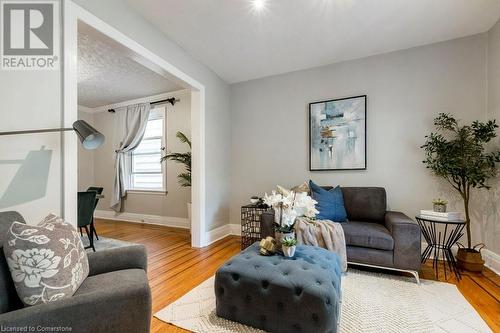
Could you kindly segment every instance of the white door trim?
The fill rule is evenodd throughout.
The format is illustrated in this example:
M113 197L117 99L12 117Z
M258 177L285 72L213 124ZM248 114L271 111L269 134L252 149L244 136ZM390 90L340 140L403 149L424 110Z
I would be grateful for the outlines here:
M191 89L192 149L193 158L192 173L192 219L191 242L193 247L202 247L206 245L205 205L206 197L205 184L205 87L200 83L164 59L150 51L91 13L71 1L66 1L64 8L64 76L65 112L67 121L77 117L77 32L78 20L92 27L120 44L130 52L129 56L143 65L187 89ZM74 197L68 198L66 205L73 208L70 213L76 216L76 191L77 186L76 167L76 138L67 146L70 152L66 154L65 193L75 193Z

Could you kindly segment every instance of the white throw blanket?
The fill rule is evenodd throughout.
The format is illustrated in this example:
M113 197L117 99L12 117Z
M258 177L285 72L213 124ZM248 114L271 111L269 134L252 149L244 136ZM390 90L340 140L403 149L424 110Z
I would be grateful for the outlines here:
M345 237L342 226L339 223L328 220L312 220L305 217L298 217L294 226L298 244L309 245L321 247L338 254L340 258L343 272L347 271L347 263Z

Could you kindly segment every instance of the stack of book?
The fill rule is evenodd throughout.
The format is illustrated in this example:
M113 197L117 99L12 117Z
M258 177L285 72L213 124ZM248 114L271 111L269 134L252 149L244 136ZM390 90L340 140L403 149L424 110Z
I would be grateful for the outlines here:
M432 210L422 210L421 209L420 214L423 218L427 218L437 220L447 221L460 220L461 218L461 213L459 212L436 212Z

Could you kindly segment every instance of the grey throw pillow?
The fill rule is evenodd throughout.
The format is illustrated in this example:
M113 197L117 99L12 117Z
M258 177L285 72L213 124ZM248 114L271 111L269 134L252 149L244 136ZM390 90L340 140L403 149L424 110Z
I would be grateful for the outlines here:
M74 227L52 213L36 226L32 226L17 222L13 222L6 236L3 248L6 259L19 297L26 306L51 302L72 296L87 276L89 272L89 267L87 255L78 233Z

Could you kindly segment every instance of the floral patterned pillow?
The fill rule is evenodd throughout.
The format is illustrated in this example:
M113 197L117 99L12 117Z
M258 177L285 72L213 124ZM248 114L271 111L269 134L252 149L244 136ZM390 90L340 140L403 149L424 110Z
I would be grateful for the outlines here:
M87 255L79 235L74 226L55 215L51 214L36 226L27 225L23 223L13 222L6 236L3 248L6 259L18 294L23 303L28 306L51 302L72 296L87 276L89 272L89 267Z

